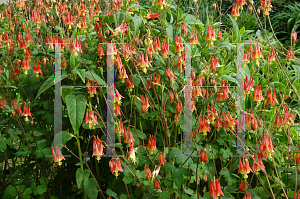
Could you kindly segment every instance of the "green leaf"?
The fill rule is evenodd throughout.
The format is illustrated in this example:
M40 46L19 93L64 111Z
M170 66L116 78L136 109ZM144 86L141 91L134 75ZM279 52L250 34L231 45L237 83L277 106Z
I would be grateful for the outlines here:
M142 23L143 22L141 17L139 16L133 16L132 19L134 23L134 29L135 27L134 31L134 35L136 35L137 32Z
M79 190L80 189L83 187L83 181L84 179L88 179L90 175L90 174L89 170L82 171L84 170L82 168L78 168L76 172L76 182Z
M52 86L54 85L54 75L51 75L43 84L39 90L37 94L36 98L41 94L51 87ZM61 77L61 81L67 77L68 77L68 76L65 71L63 71Z
M78 70L76 69L74 70L73 70L81 79L83 82L84 84L85 82L85 69Z
M236 21L235 21L233 17L228 14L228 15L232 22L233 26L232 41L233 43L237 43L241 42L241 35L239 29L239 28Z
M106 194L109 196L117 197L117 194L110 189L107 189Z
M41 195L46 192L47 188L45 185L39 185L39 187L38 185L36 189L38 194Z
M176 168L172 163L168 162L164 165L165 169L170 170L175 170Z
M98 190L97 185L94 179L92 178L89 179L85 178L83 183L84 185L84 189L90 199L97 199L98 194Z
M56 134L55 134L54 138L54 142L56 140L58 141L55 143L60 143L60 141L62 145L65 145L67 142L68 141L72 138L72 135L68 134L66 131L62 131L60 132Z
M76 68L76 59L73 53L72 53L70 57L70 66L72 69Z
M85 76L87 78L91 80L92 81L96 80L97 84L103 86L107 85L106 84L95 72L91 70L92 71L86 71Z
M73 95L67 95L65 99L66 99L66 103L68 112L68 115L70 119L71 124L74 130L75 131L79 130L80 127L84 118L85 111L86 109L86 105L84 100L84 96L80 95L76 96L76 97Z
M173 181L174 181L176 186L179 187L183 184L183 177L180 171L178 170L180 169L175 169L173 173Z
M168 37L171 41L172 43L174 38L173 35L173 25L171 24L167 24L166 27L166 32L168 36Z
M132 183L133 179L134 180L132 176L125 176L123 179L123 180L125 184L129 184Z

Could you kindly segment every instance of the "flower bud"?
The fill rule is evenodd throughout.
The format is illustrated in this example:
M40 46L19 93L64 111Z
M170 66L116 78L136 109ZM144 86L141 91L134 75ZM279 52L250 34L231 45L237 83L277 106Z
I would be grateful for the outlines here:
M213 8L215 11L217 7L217 3L215 1L213 4Z
M134 42L135 40L135 45L138 46L139 44L139 36L135 36Z
M221 40L222 36L222 33L220 29L219 28L217 39L220 40Z
M293 42L294 44L297 40L297 35L296 31L293 31L291 35L292 44Z
M259 118L258 122L258 126L261 127L262 127L263 123L262 118Z
M181 28L181 32L183 35L187 34L187 27L185 23L182 23Z
M207 182L207 178L206 174L203 174L202 178L205 183Z
M260 14L260 9L257 9L257 13Z
M250 13L252 13L253 9L254 8L250 5L248 8Z

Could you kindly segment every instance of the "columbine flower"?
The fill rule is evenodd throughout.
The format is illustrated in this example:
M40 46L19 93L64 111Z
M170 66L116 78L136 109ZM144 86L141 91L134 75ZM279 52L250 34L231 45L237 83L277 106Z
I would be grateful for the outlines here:
M145 114L146 113L148 108L150 107L147 96L145 95L146 96L141 95L140 97L141 101L141 109L143 114Z
M244 1L246 0L237 0L237 4L240 9L243 10L243 5L247 5L248 4Z
M62 164L61 160L62 162L62 160L66 160L65 159L60 150L58 146L56 146L53 148L52 146L52 153L53 157L52 162L53 160L58 163L59 166L63 165ZM55 148L55 150L53 149Z
M182 109L182 104L181 100L178 100L177 102L176 109L177 115L178 115L182 114L183 110Z
M272 89L269 89L268 96L267 94L268 98L266 104L266 105L271 104L271 106L275 106L276 102L278 105L278 102L276 98L275 88L274 90L273 88L273 96L272 93Z
M275 50L272 50L272 52L270 55L270 50L272 49L269 49L268 57L269 63L270 64L275 61Z
M131 159L134 164L136 164L136 161L137 159L135 155L136 149L134 149L133 143L130 148L130 151L128 152L129 154L129 158L127 159Z
M151 170L146 166L147 167L144 167L145 172L146 170L146 177L149 181L151 178L151 174L152 176Z
M32 69L29 64L29 57L25 55L24 57L23 55L23 60L21 69L24 69L24 74L26 75L29 73L27 71L30 69Z
M172 83L172 80L173 82L176 77L173 72L169 69L168 69L165 71L167 76L170 82L171 81Z
M274 148L272 144L272 139L271 141L270 133L265 135L263 135L262 142L261 142L259 147L260 153L261 153L263 158L267 159L269 154L270 158L273 151L273 147Z
M91 81L89 80L86 85L88 92L90 96L90 97L94 97L94 94L97 94L96 88L96 84L93 84L93 86L91 86Z
M244 199L251 199L251 196L249 192L247 191L244 197Z
M203 153L204 151L203 147L200 152L200 162L205 162L205 164L208 160L207 156L207 152L205 151L204 155Z
M258 105L263 99L264 101L264 98L262 94L261 87L262 86L255 86L254 95L253 97L254 101L258 102Z
M97 134L97 137L93 137L95 138L93 141L93 151L92 158L95 154L97 157L98 163L99 161L100 160L102 155L104 155L103 150L104 147L101 141L98 136Z
M159 165L165 165L165 158L163 153L161 151L159 154Z
M240 16L239 9L238 10L238 5L237 4L233 4L232 9L231 17L232 15L235 19L236 21L237 19L237 17Z
M152 176L152 180L156 177L157 177L160 171L161 165L159 165L157 169L153 171Z
M255 50L256 51L252 52L254 56L252 57L256 62L259 67L259 60L260 58L264 58L261 52L261 46L260 48L257 38L254 43L255 47ZM252 45L251 46L252 48Z
M153 134L152 137L150 136L149 135L148 146L148 150L149 150L152 155L154 150L155 152L156 150L156 137L153 137ZM151 140L150 138L151 137Z
M130 81L128 77L126 80L126 85L128 90L129 88L129 92L130 90L131 92L134 87L133 81L133 77L131 75Z
M253 171L254 172L257 174L259 174L258 172L261 170L265 171L265 167L262 161L262 157L261 153L257 153L257 155L258 159L256 161L256 154L254 154L253 163L252 165Z
M157 181L154 181L154 189L161 189L160 183L158 179Z
M299 191L298 189L296 194L296 191L292 192L294 193L294 199L299 199Z
M214 40L216 40L215 29L214 31L214 26L208 26L207 33L207 35L205 39L206 40L210 42L210 46L214 46L213 43Z
M155 19L159 17L159 14L157 13L149 13L147 16L148 19Z
M119 174L117 173L119 172L123 172L123 170L121 166L120 159L118 158L116 158L116 162L114 157L112 157L112 158L109 162L109 166L112 173L113 174L117 177L115 178L117 178Z
M220 196L222 195L224 196L223 192L222 192L220 183L220 179L215 180L215 177L210 183L210 190L208 198L211 196L215 199L216 199Z
M244 192L245 190L245 182L244 181L240 181L239 186L239 191Z
M239 167L238 174L240 173L244 175L244 178L248 178L248 175L247 174L251 172L249 171L253 172L249 165L248 159L246 158L242 164L241 157L239 157Z
M208 131L209 133L211 129L207 123L207 117L206 115L204 120L203 121L203 116L199 116L199 131L202 132L203 132L203 136L206 136Z
M70 49L70 53L74 52L74 55L75 57L78 56L78 52L83 53L82 49L81 48L81 41L77 40L77 37L76 40L76 45L74 41L71 41L70 46L71 46Z
M99 124L97 120L97 116L95 111L87 109L86 113L86 117L85 120L87 125L88 123L89 129L95 129L95 125L97 124L98 126Z
M39 73L42 74L43 74L40 67L40 64L39 59L36 65L36 59L34 62L34 67L33 74L36 74L36 77L39 77Z
M32 117L32 115L30 111L30 103L29 101L26 106L25 102L24 101L24 103L23 112L21 116L25 116L25 122L29 121L28 116Z

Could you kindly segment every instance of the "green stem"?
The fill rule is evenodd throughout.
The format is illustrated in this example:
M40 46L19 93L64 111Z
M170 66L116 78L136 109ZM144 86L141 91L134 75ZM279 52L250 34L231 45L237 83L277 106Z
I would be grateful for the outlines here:
M80 162L82 162L82 157L80 144L79 131L77 130L76 129L75 134L76 134L78 139L77 140L78 146L78 150ZM87 199L87 195L85 191L84 192L84 199ZM83 171L83 165L80 165L80 167Z

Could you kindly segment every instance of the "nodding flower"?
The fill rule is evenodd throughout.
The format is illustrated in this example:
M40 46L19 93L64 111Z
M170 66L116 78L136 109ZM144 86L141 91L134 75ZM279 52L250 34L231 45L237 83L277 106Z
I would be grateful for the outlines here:
M233 4L232 9L231 17L232 15L235 19L236 21L237 19L237 17L240 16L239 9L238 10L238 5L237 4Z
M295 54L294 49L290 47L289 46L288 52L286 58L289 62L289 64L290 64Z
M260 170L265 171L265 167L262 161L262 157L261 153L257 153L257 158L258 158L256 161L256 154L254 154L253 162L252 166L253 170L253 173L254 171L257 175Z
M24 101L23 114L22 112L21 116L25 116L25 122L29 121L28 116L32 117L32 115L30 111L30 102L27 103L27 105Z
M88 123L89 129L95 129L95 125L99 125L98 121L97 120L97 115L95 111L89 109L88 108L86 112L86 116L85 121L87 125Z
M194 43L199 43L198 39L197 38L197 31L195 28L194 32L191 33L190 38L190 43L196 44ZM193 47L191 48L194 48L194 44Z
M166 0L158 0L157 3L160 7L161 9L162 10L167 7L167 4Z
M36 77L39 77L39 73L42 74L43 74L40 67L40 63L38 59L37 64L36 63L36 59L34 62L34 67L33 74L36 74Z
M96 155L97 159L98 163L99 161L100 160L102 155L104 155L103 150L104 147L101 140L99 138L97 134L97 137L94 137L93 144L93 152L92 157Z
M148 150L149 150L152 155L155 150L156 152L156 137L153 137L153 134L152 137L150 136L149 135L148 146ZM150 138L151 137L151 140Z
M271 104L271 106L275 106L276 102L278 105L278 102L276 98L275 88L274 90L273 88L273 96L272 93L272 89L269 89L269 91L267 95L268 97L266 104L266 105Z
M119 174L118 172L123 172L123 170L121 166L120 159L118 158L117 157L115 162L115 157L111 157L113 158L109 161L109 166L112 173L113 174L117 177L115 178L117 178Z
M181 56L181 54L184 50L184 49L181 37L176 37L175 48L175 52L177 52L178 56Z
M26 75L29 73L27 71L30 69L32 69L29 64L29 58L26 54L24 57L23 55L23 60L22 64L21 69L24 69L24 74Z
M205 39L206 40L210 42L210 46L214 46L213 43L214 40L216 40L215 29L214 31L214 26L208 26L207 33L207 35Z
M159 17L160 15L157 13L150 13L145 17L148 19L155 19Z
M253 90L253 77L250 77L249 80L247 75L244 82L245 93L248 94L250 94L250 91Z
M259 8L261 10L263 10L263 15L267 15L266 16L270 14L268 13L272 10L271 7L272 9L271 0L270 1L268 0L262 0L260 1L261 5Z
M251 53L254 55L252 57L256 62L259 67L259 62L260 58L264 58L261 52L261 46L260 48L257 38L254 43L255 47L255 51ZM252 49L252 43L250 47L251 51Z
M202 132L203 132L203 136L206 136L208 131L209 133L211 129L207 123L207 116L204 117L204 121L203 118L203 116L199 116L198 121L199 119L199 131Z
M240 181L239 186L239 191L244 192L245 188L245 182L244 181Z
M294 199L299 199L299 190L293 192L294 194Z
M74 52L74 55L75 57L78 56L78 52L83 53L82 49L81 48L81 41L77 40L77 37L76 40L76 45L74 41L71 41L70 46L71 46L70 49L70 53Z
M146 173L146 177L149 181L151 179L152 175L151 170L146 166L145 165L144 170Z
M182 103L180 99L177 101L176 109L177 115L178 115L182 114L183 110L182 109Z
M240 9L243 10L243 5L247 5L248 4L244 1L246 0L237 0L237 4Z
M271 55L270 52L271 49L269 49L268 56L269 64L270 64L275 61L275 50L272 50Z
M165 163L165 159L164 154L165 153L161 152L159 154L159 165L163 165L164 167Z
M204 151L203 147L200 152L200 162L205 162L205 164L208 160L207 156L207 152L205 151L204 155L203 153Z
M134 87L133 81L133 77L131 76L129 81L129 78L126 79L126 84L128 90L129 88L129 92L130 90L131 92Z
M218 197L222 195L224 196L223 192L222 192L220 183L220 179L215 180L215 177L210 183L210 190L208 198L211 196L214 198L212 199L217 199Z
M141 102L141 109L143 114L145 114L146 113L148 108L150 107L148 99L146 95L143 96L143 95L140 96Z
M239 159L239 167L238 174L240 173L244 175L243 177L246 178L248 178L248 175L247 174L251 172L249 171L253 172L249 165L248 159L246 158L242 163L241 158L240 156Z
M93 85L91 85L91 81L89 80L86 85L86 87L90 96L90 97L94 97L94 93L96 96L97 92L96 89L96 85L93 81Z
M251 197L250 192L247 191L244 197L244 199L251 199Z
M53 154L52 162L53 160L58 163L59 166L63 165L62 164L61 160L62 161L63 160L65 160L65 159L60 150L58 146L56 146L53 148L52 146L52 156ZM55 150L53 149L55 148Z
M255 86L254 95L253 97L254 101L258 102L258 105L263 99L264 101L264 98L262 94L261 88L260 84L259 86Z
M272 139L271 141L270 133L268 134L263 134L262 142L260 144L259 148L261 155L262 153L262 158L263 158L267 159L269 155L271 158L272 151L273 153L273 148L274 148L272 144Z

